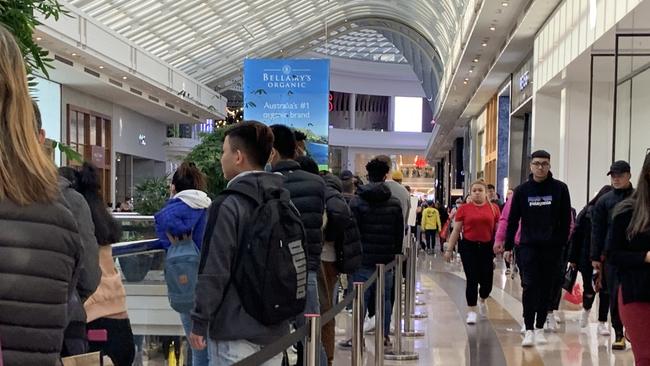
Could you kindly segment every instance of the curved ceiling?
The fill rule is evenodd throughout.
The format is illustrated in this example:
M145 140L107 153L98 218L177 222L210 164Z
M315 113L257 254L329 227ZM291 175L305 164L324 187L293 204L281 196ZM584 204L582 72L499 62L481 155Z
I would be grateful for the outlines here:
M445 62L457 31L460 27L460 17L468 0L417 0L401 1L379 0L274 0L214 0L210 1L194 0L70 0L71 4L160 58L206 84L227 78L239 72L244 58L280 56L291 48L301 47L308 52L309 42L330 33L328 27L336 28L348 22L366 19L384 19L402 24L427 42L434 50L427 55L429 62L420 63L425 67L435 57L438 64ZM409 63L413 61L399 45L401 37L405 37L405 32L380 32L400 50ZM428 73L438 73L442 71L441 65L436 65L437 70L431 69ZM402 44L413 43L402 40Z

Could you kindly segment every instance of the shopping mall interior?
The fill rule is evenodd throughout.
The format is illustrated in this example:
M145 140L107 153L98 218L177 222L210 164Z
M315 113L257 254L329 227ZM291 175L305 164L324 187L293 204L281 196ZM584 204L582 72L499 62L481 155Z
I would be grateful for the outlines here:
M52 59L45 68L32 70L37 85L30 90L40 109L47 138L55 147L47 150L56 165L77 167L89 160L99 168L102 198L124 229L123 242L115 244L114 255L126 289L128 312L136 342L135 365L189 365L191 351L177 313L169 307L163 270L164 252L147 246L154 241L153 215L169 197L167 189L172 174L186 159L203 159L201 167L219 160L221 152L207 147L230 127L254 118L270 125L278 121L307 132L308 148L321 169L339 175L346 170L366 181L366 164L378 155L389 155L393 174L417 199L438 203L440 210L450 210L471 191L470 183L480 179L494 185L499 198L529 179L531 153L539 149L549 152L553 177L567 183L573 208L579 213L604 185L610 185L608 171L613 161L627 160L635 186L650 148L643 109L650 105L650 0L175 0L54 0L66 13L47 17L35 6L32 41ZM397 303L404 301L404 314L395 312L391 335L393 351L378 350L372 332L365 335L365 349L336 348L333 365L635 365L635 358L629 341L623 350L612 350L616 334L602 335L595 310L586 326L581 325L582 307L565 290L559 309L553 315L560 325L546 336L549 344L522 348L522 283L499 255L494 258L493 290L487 301L490 310L476 324L466 325L465 287L467 280L460 259L447 263L440 253L414 250L420 241L415 232L406 238L406 284ZM343 310L336 314L336 344L355 336L354 312ZM285 346L285 364L296 364L297 349ZM0 1L0 24L4 23L4 5ZM308 70L309 61L324 61ZM284 86L282 98L272 91ZM342 287L337 302L346 300Z

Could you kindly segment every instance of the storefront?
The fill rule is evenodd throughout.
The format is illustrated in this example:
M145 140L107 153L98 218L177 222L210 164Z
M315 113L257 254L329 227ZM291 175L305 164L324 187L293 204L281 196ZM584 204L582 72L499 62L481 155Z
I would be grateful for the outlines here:
M507 166L508 172L502 179L507 178L509 188L513 188L527 180L529 170L528 165L528 158L531 152L531 128L533 105L533 59L531 54L518 70L512 76L511 85L509 96L511 108L510 120L508 126L509 152L508 150L509 161ZM499 98L504 98L506 94L502 94Z

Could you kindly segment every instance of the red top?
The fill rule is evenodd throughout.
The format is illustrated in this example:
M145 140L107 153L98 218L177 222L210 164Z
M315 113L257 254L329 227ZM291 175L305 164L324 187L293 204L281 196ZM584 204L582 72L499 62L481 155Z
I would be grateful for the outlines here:
M463 223L463 239L471 241L485 243L491 243L500 215L500 211L497 205L491 204L476 205L472 202L461 205L456 214L455 221Z

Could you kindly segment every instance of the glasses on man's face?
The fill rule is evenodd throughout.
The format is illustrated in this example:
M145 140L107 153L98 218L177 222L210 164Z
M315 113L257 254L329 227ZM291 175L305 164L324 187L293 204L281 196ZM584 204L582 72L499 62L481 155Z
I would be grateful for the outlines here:
M550 165L550 163L549 162L545 162L533 161L535 162L531 162L531 165L537 168L544 168L544 169L549 167Z

